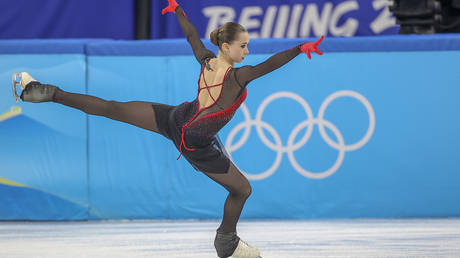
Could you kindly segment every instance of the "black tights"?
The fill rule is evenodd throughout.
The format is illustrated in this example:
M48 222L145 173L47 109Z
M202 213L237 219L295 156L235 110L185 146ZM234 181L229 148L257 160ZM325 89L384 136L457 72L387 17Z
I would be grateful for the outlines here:
M228 172L224 174L204 173L213 180L227 189L229 193L225 202L223 219L218 231L227 233L230 232L236 232L236 226L245 202L251 193L252 189L247 179L231 161L230 166Z
M66 92L58 89L55 96L54 101L67 106L78 109L88 114L106 117L115 120L131 124L144 129L159 133L155 117L155 113L152 106L153 102L144 102L138 101L124 102L108 101L92 96ZM246 178L231 161L228 172L224 174L205 173L208 177L224 187L229 193L225 202L223 219L221 224L218 229L219 232L236 232L236 225L238 221L245 202L251 193L251 186Z

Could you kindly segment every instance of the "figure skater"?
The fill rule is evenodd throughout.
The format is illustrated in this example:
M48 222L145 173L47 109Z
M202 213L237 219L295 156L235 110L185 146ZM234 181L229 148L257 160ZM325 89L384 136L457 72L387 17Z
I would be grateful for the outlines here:
M108 101L92 96L67 92L53 85L42 84L24 72L20 73L20 86L23 90L20 96L21 100L27 102L54 102L78 109L88 114L105 117L126 123L161 134L173 142L181 155L185 157L192 166L225 188L229 193L225 202L222 222L216 231L214 245L219 257L252 258L260 257L260 251L240 239L236 231L236 226L244 205L252 190L249 182L229 158L217 135L220 129L231 120L237 109L245 99L247 94L246 88L249 82L282 66L302 52L306 53L310 60L310 51L322 55L317 46L323 40L322 36L318 41L302 44L276 54L256 66L249 65L234 69L234 62L241 63L248 53L249 35L247 31L242 25L232 22L228 22L210 34L211 42L218 47L218 55L205 48L195 28L175 0L168 0L169 4L161 13L171 12L175 14L201 68L198 84L198 93L195 100L175 106L157 103L136 101L126 102Z

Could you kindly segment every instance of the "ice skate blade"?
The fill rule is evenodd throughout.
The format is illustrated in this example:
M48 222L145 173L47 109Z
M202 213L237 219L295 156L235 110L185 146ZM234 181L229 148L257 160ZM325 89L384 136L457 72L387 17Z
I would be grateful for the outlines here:
M14 72L12 76L12 88L15 101L16 102L18 102L18 100L20 97L17 93L17 88L16 86L20 84L21 80L21 75L19 73L15 72Z

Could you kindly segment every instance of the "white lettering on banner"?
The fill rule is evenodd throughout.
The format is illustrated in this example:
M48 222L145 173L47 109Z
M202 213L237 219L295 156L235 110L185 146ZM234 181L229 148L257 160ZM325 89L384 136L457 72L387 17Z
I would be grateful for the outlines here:
M349 37L354 36L359 25L358 20L350 18L346 20L346 22L340 27L336 27L339 20L343 15L349 12L354 11L359 9L359 4L355 1L347 1L338 5L336 9L333 12L332 17L330 21L330 25L329 29L332 35L337 36L345 36ZM320 35L315 35L318 36Z
M230 22L234 20L235 16L235 12L233 8L225 6L211 6L213 7L208 7L203 9L203 13L207 18L208 16L209 20L205 35L209 38L210 33L214 30L227 22Z
M301 13L303 9L303 5L299 4L295 5L294 4L293 10L291 15L291 19L287 34L287 38L296 38L299 25L299 21L301 16Z
M323 8L321 16L319 16L318 8L316 4L309 4L306 9L305 12L300 29L300 37L310 37L310 30L311 26L316 35L327 35L327 24L330 19L331 14L333 6L331 3L326 3Z
M389 3L389 1L385 0L374 0L373 5L374 10L377 11L381 9L382 9L381 13L379 15L370 25L371 30L376 34L378 34L389 28L390 28L396 25L396 21L394 17L392 17L392 15L388 7Z
M275 6L269 6L266 12L264 19L261 33L261 37L264 38L269 38L273 27L273 23L276 15L277 7Z
M283 38L284 36L285 31L287 23L288 23L290 7L287 5L282 5L279 10L278 17L274 33L273 34L273 38Z
M240 16L239 23L241 24L248 30L255 28L259 28L260 26L260 21L257 19L251 19L252 16L258 16L262 14L263 12L262 8L258 6L253 6L251 7L247 7L243 9ZM252 32L248 34L253 38L257 38L259 37L259 33L255 32Z
M288 5L274 6L268 6L264 13L263 7L259 6L248 6L243 8L239 16L238 22L248 29L252 38L282 38L309 37L311 32L316 36L325 35L329 34L335 36L351 36L355 35L359 24L356 18L348 18L343 25L338 26L338 22L345 14L359 9L359 3L355 0L347 0L334 6L333 3L325 2L320 13L317 3L312 3L305 6L301 4L295 4L292 8ZM211 6L203 9L203 13L209 20L206 31L205 37L209 37L209 34L215 29L229 21L235 21L236 13L234 8L226 6ZM382 1L387 0L376 0L374 3L374 9L380 7ZM377 29L384 24L382 21L377 22Z

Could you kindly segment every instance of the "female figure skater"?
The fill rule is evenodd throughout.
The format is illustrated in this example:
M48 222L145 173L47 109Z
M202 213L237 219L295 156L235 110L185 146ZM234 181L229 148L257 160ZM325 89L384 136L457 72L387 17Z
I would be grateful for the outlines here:
M24 72L20 74L20 85L23 91L20 97L25 102L54 102L78 109L88 114L102 116L134 125L160 134L171 140L180 152L195 169L202 172L229 191L225 202L223 218L216 234L214 245L219 257L244 257L253 258L260 257L260 251L241 240L236 233L236 225L245 202L251 193L250 183L227 156L223 147L217 137L218 131L227 124L246 97L246 87L249 82L282 66L304 51L310 59L310 52L323 53L316 48L323 38L313 43L305 43L274 55L261 64L254 66L233 67L235 62L240 63L248 53L249 35L245 28L238 23L228 22L210 34L212 43L219 47L218 55L205 48L195 29L175 0L168 0L169 4L161 13L174 12L186 37L192 48L195 56L202 67L198 84L198 93L195 100L175 106L156 103L135 101L125 102L108 101L92 96L67 92L55 86L40 83Z

